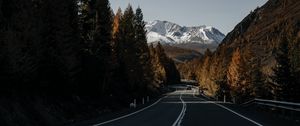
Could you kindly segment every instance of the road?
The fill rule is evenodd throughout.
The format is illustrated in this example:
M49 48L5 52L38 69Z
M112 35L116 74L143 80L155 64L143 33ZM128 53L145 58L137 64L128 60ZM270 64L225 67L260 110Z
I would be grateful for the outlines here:
M234 111L216 102L207 100L203 97L196 97L195 94L197 94L197 89L193 88L191 90L187 90L185 89L176 91L168 94L163 98L162 97L159 101L144 109L132 114L108 121L96 124L93 126L228 126L226 125L235 126L258 126L263 125Z

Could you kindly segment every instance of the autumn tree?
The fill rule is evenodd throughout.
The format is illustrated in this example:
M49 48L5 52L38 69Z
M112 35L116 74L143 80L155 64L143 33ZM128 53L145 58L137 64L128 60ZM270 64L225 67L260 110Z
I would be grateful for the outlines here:
M196 71L197 77L198 82L199 80L199 84L200 88L205 89L209 88L206 85L207 81L211 79L209 77L208 79L209 68L211 60L212 52L211 53L210 49L206 49L206 50L203 57L201 58L200 63L198 66L198 70Z
M163 80L165 84L175 84L180 82L180 75L177 69L173 60L166 56L165 52L163 47L159 42L156 46L155 50L156 54L159 59L160 64L163 66L165 73L164 77L163 77L164 79Z
M119 7L114 17L113 24L113 32L112 30L113 39L116 39L117 35L119 31L120 22L123 14L122 13L121 7L120 9Z
M156 50L156 49L153 44L150 44L149 49L150 50L151 62L154 75L155 86L156 88L160 87L160 83L161 84L164 82L166 82L166 76L165 78L166 71L164 67L160 61L160 58Z
M243 102L243 100L245 100L249 99L249 96L251 92L249 88L249 85L251 85L251 82L249 72L249 64L247 64L249 59L246 59L249 58L251 58L244 55L242 55L240 48L238 48L233 52L232 56L231 61L228 67L227 76L228 82L226 82L230 85L231 93L232 97L238 102Z

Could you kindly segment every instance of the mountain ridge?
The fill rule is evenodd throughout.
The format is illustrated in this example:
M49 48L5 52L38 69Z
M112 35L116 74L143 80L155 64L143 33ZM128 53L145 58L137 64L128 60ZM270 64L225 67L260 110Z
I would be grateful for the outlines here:
M153 20L155 21L148 22L146 25L147 33L147 37L148 43L152 43L159 42L163 44L180 44L195 43L211 45L219 45L224 38L226 36L217 29L211 26L202 25L198 26L181 26L175 23L169 22L170 21Z

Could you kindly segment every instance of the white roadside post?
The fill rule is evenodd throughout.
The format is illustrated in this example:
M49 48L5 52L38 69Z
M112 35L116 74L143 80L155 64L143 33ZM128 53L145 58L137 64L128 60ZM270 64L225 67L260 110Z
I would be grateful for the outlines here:
M149 96L147 96L147 102L149 102Z
M134 108L136 108L136 99L134 99Z
M144 98L143 96L142 100L142 104L144 104L145 103Z
M226 97L225 90L223 90L224 97L223 102L226 103Z

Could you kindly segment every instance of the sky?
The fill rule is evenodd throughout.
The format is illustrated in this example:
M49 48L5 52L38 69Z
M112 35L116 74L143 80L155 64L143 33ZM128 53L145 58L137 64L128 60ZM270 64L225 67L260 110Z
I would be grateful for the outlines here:
M251 11L267 2L267 0L110 0L111 6L115 12L120 6L123 12L130 2L134 9L140 6L144 14L144 20L147 21L159 20L168 21L178 24L182 26L198 26L203 25L212 26L218 29L225 34L231 31L242 19L248 15Z

